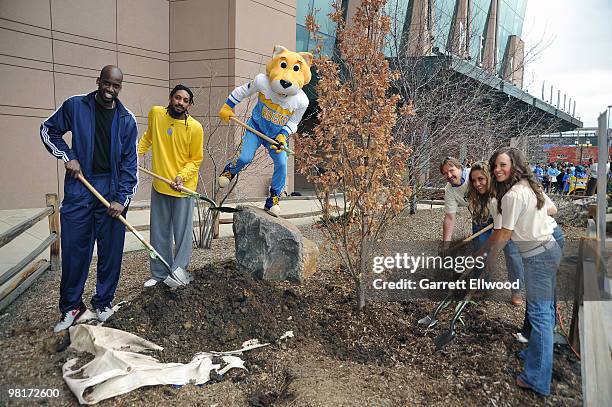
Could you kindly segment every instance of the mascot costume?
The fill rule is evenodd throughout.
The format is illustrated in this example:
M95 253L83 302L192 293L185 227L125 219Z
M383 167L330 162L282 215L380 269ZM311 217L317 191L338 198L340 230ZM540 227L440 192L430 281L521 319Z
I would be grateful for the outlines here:
M227 164L218 180L219 187L226 187L231 181L253 158L257 149L262 145L267 149L274 163L274 170L268 197L265 203L265 209L274 216L280 215L279 198L285 187L287 167L287 154L280 145L287 146L287 137L297 131L297 127L310 102L302 89L311 79L310 67L312 62L312 54L303 52L297 53L277 45L274 49L272 59L266 64L266 74L258 74L253 81L236 88L231 92L219 113L219 117L227 124L235 115L233 108L244 99L256 94L257 102L248 121L248 125L276 141L278 145L267 142L248 130L243 135L239 156Z

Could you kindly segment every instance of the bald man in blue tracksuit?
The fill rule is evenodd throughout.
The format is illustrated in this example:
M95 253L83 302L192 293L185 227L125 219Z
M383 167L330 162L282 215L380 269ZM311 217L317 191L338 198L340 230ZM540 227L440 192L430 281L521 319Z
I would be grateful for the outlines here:
M86 95L73 96L64 101L61 107L41 124L40 135L46 149L57 158L63 160L66 171L64 186L64 197L60 210L62 271L59 302L61 318L54 328L55 333L69 328L86 309L82 297L93 253L93 248L96 241L98 254L96 291L91 301L99 321L104 321L112 315L112 302L119 279L125 235L125 226L116 218L125 213L137 187L137 127L135 117L117 98L122 86L123 73L116 66L105 66L97 80L98 90ZM111 204L108 210L76 177L82 174ZM63 137L67 131L72 132L72 147L68 146Z

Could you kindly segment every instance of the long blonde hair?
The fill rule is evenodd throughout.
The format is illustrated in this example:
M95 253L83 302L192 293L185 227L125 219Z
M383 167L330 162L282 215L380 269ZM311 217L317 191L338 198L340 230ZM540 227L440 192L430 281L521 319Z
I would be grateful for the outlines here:
M480 161L475 163L471 166L468 186L466 195L466 199L468 203L468 208L472 216L472 219L475 223L482 224L487 222L490 216L488 205L490 198L490 193L489 195L491 179L489 168L486 162ZM488 187L488 191L482 195L477 191L473 185L471 177L474 171L481 171L487 180Z

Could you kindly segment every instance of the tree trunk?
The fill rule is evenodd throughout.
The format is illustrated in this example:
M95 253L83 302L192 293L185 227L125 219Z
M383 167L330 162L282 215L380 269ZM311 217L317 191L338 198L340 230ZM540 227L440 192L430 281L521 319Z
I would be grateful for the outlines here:
M363 281L358 281L357 286L357 308L360 312L365 308L366 302L366 292L365 285Z
M417 200L416 193L413 192L411 196L410 203L410 213L411 215L416 214L417 208ZM415 189L412 190L415 191Z
M204 219L204 225L202 233L202 247L205 248L210 249L211 247L215 229L215 222L218 218L218 213L214 214L213 212L208 209L205 209L206 213Z

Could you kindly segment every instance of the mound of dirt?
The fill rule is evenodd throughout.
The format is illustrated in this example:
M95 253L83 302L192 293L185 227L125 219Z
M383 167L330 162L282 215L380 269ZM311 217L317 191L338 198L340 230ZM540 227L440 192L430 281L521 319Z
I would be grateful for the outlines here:
M271 282L254 279L249 275L237 272L233 261L210 264L195 273L195 280L187 286L172 291L162 284L143 291L109 321L108 326L135 333L164 347L158 358L166 362L189 361L195 353L210 350L230 350L239 348L245 340L256 338L265 342L274 342L286 331L293 330L297 337L274 347L248 352L245 357L252 370L245 382L244 374L230 380L237 386L247 382L250 405L272 405L291 398L291 393L287 393L291 376L275 358L277 351L314 355L322 351L331 359L369 366L379 366L390 371L408 368L419 373L416 385L427 389L434 383L452 381L444 396L463 400L469 391L469 400L477 404L489 404L492 399L527 405L539 404L537 396L516 387L512 382L522 367L517 354L524 346L513 341L511 334L517 327L507 319L509 305L494 300L470 304L457 328L457 337L441 352L435 353L433 339L447 329L454 310L454 304L441 312L438 326L428 330L415 322L430 312L436 304L428 299L402 302L370 302L364 311L357 312L351 282L343 272L329 270L300 286L284 282ZM580 402L580 366L567 348L556 348L552 387L556 405L575 405Z
M119 329L137 334L163 347L160 357L166 361L189 361L195 353L205 351L226 351L238 349L244 341L255 338L263 342L273 342L289 330L296 329L296 325L291 316L302 312L305 304L297 300L297 294L288 286L285 290L267 281L253 279L250 275L237 272L234 260L206 267L196 272L194 281L187 286L172 290L164 284L158 284L150 289L146 289L112 318L105 326Z

